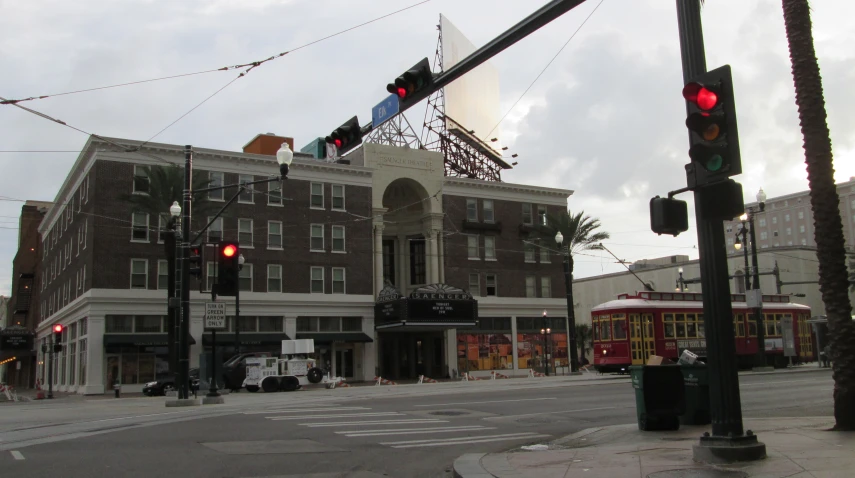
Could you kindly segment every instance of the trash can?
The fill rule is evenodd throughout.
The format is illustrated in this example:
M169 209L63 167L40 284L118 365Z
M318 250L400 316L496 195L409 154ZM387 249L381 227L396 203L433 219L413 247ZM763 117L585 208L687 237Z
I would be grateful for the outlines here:
M633 387L635 391L638 426L641 431L664 430L678 430L680 425L680 415L684 414L686 406L683 375L679 365L659 365L657 366L630 366L630 373Z
M709 381L709 375L707 366L702 364L684 364L680 365L685 385L685 398L686 406L685 413L680 416L680 422L684 425L706 425L711 423L710 408Z

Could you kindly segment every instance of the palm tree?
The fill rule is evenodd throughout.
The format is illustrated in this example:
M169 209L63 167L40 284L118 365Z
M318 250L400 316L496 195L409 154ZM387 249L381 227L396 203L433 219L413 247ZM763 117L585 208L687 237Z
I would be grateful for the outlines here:
M848 297L845 246L837 191L834 181L833 157L820 73L813 42L809 5L807 0L782 0L785 25L805 153L810 191L811 205L815 222L815 237L819 267L819 282L828 321L831 355L833 365L835 430L855 430L855 340L855 324L850 317L852 308Z
M141 168L148 179L134 178L138 182L136 190L147 191L147 193L122 194L121 199L130 204L132 213L146 213L152 218L159 218L164 223L168 224L167 229L173 230L175 225L168 209L176 201L182 203L184 183L184 169L176 164L169 166L145 166ZM167 288L167 298L174 298L175 278L174 267L176 246L174 233L164 231L158 231L164 243L166 259L168 263ZM177 371L176 322L175 309L167 309L168 354L170 371ZM193 197L193 207L192 211L203 216L211 209L211 204L207 199L207 193L195 193ZM193 190L203 189L209 185L210 181L197 174L193 179Z
M547 216L547 227L538 230L542 244L551 244L555 239L556 234L560 232L563 237L562 245L564 258L565 281L568 309L568 316L570 337L569 344L571 348L570 352L571 372L578 372L578 361L576 329L572 287L574 264L573 254L585 250L593 248L600 242L610 237L606 231L594 232L601 227L598 219L585 215L584 211L574 214L568 211L557 216Z
M577 345L579 349L580 361L584 361L587 352L593 348L593 336L591 327L587 324L577 324L575 328Z

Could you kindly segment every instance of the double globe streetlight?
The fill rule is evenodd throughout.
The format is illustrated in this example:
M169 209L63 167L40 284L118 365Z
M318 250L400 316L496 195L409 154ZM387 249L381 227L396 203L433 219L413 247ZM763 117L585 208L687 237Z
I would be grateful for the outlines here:
M573 306L572 279L572 274L570 268L570 243L566 246L562 247L564 236L559 230L555 236L555 241L561 251L563 256L567 307L569 341L571 374L578 373L578 361L576 335L575 316Z

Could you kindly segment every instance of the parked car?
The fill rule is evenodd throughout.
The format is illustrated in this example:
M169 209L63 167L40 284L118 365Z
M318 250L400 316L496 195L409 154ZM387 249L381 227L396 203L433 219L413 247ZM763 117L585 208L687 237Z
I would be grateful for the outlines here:
M165 395L165 393L176 389L176 376L173 374L167 374L151 382L146 383L142 391L145 396L158 396ZM190 381L191 391L198 390L199 384L199 368L190 368Z

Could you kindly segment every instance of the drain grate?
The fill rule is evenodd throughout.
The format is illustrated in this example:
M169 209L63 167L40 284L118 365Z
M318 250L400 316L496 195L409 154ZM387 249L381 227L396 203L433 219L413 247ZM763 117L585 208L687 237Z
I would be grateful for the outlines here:
M456 416L467 415L468 413L469 412L457 411L450 410L448 411L436 411L428 413L431 415L450 416Z

